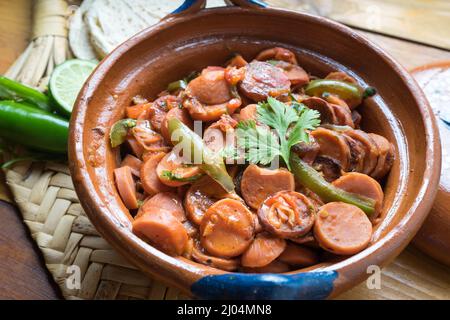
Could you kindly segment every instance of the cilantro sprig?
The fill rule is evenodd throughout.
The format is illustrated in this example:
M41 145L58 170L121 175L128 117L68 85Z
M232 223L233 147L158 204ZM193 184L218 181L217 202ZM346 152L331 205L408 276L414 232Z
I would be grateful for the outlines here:
M308 130L313 130L320 125L320 113L315 110L309 109L302 104L296 103L288 105L273 98L269 97L266 103L260 103L257 108L257 121L268 126L271 130L263 126L257 126L255 121L240 121L236 130L238 148L242 151L245 158L248 162L256 164L260 163L264 165L270 163L277 156L281 156L286 164L289 170L291 169L289 159L292 146L302 142L309 143L309 139ZM224 156L238 158L238 151L230 151L230 148L223 151Z

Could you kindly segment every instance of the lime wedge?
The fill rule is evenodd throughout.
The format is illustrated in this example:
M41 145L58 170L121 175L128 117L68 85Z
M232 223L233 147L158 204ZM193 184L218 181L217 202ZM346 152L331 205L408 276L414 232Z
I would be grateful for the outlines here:
M95 62L86 60L72 59L61 64L56 67L51 76L49 83L49 93L55 103L55 107L56 111L66 116L70 117L73 107L79 92L86 80L95 68L97 64Z

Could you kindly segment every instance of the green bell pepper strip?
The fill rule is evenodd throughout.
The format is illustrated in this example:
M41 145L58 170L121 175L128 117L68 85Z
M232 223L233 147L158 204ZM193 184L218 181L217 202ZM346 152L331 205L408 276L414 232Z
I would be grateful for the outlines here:
M168 85L167 89L169 92L173 92L178 90L182 90L186 89L187 86L187 82L184 80L180 80L173 82Z
M336 95L345 101L351 106L356 106L360 104L363 99L364 90L360 86L356 85L346 82L338 80L326 79L320 79L316 80L312 80L305 89L305 93L310 96L322 97L323 94L327 93Z
M227 171L222 157L220 154L216 154L210 151L204 143L200 136L194 132L177 118L173 118L168 121L168 126L172 141L176 145L183 143L182 147L190 149L191 155L195 163L200 162L201 169L212 178L218 182L227 192L233 192L235 188L233 180L229 175Z
M13 101L0 101L0 136L8 140L31 148L32 149L53 153L67 153L67 146L69 122L61 117L31 106Z
M290 161L292 171L298 183L309 189L318 195L323 201L328 202L340 201L357 206L370 217L374 213L375 207L375 201L371 199L355 194L344 191L327 182L315 169L308 165L295 154L292 154Z
M49 97L41 92L32 88L2 76L0 76L0 98L6 100L13 100L19 102L27 102L45 111L52 112L51 103Z
M125 141L128 134L128 130L131 128L135 127L137 123L137 121L133 119L122 119L113 124L111 128L110 133L110 142L112 147L114 148L120 145Z

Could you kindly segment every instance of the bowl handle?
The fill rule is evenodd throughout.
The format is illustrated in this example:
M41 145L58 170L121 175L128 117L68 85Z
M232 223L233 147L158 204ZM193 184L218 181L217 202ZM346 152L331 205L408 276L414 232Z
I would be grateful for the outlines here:
M264 1L260 0L226 0L227 3L231 3L237 6L245 8L264 8L268 6Z
M222 299L245 300L295 300L300 299L315 300L328 299L334 290L334 283L338 276L337 271L310 271L292 274L258 274L228 273L216 275L209 275L202 278L193 283L191 287L191 292L197 297L203 299Z
M180 7L167 16L170 17L189 14L195 13L201 10L206 7L207 0L185 0ZM245 8L264 8L268 6L264 1L260 0L224 0L229 5L233 5Z

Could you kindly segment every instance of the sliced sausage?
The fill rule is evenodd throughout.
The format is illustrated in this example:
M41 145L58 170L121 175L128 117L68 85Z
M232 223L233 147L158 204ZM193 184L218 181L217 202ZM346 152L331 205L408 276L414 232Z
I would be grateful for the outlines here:
M340 202L331 202L323 206L318 213L314 229L314 234L321 247L327 251L341 255L352 255L361 251L367 247L371 239L372 233L372 224L363 211L357 207L352 205Z
M182 223L172 214L163 210L151 214L144 215L134 221L132 225L133 231L134 233L145 240L149 240L151 243L164 252L170 255L181 255L185 249L188 243L188 235Z
M298 64L296 57L296 55L291 51L287 49L279 47L276 47L272 48L266 49L259 53L255 59L261 61L274 60L278 60L287 62L296 65Z
M338 133L334 131L327 129L323 128L319 128L311 132L311 134L316 140L320 147L319 155L333 159L338 163L345 172L348 169L350 157L350 150L344 138Z
M129 209L134 209L138 208L138 204L136 192L136 187L135 183L133 179L131 168L127 166L116 168L114 171L115 180L118 191L121 198L125 206Z
M255 238L249 247L242 255L241 260L241 264L246 267L262 267L267 265L276 259L284 250L286 246L285 240L277 237L266 232L257 234Z
M215 153L220 152L223 148L235 146L235 141L236 137L234 129L238 123L228 115L222 115L220 120L210 125L205 131L203 135L203 139L206 145L209 149ZM226 159L230 160L225 163L234 163L233 159Z
M242 202L232 199L222 199L211 206L205 213L200 226L201 245L210 253L218 257L229 258L239 256L248 248L252 241L254 236L254 220L253 215Z
M132 154L134 154L136 157L141 158L145 150L140 143L138 143L136 139L132 136L131 135L127 137L126 142L127 145Z
M136 219L146 214L151 214L156 211L163 210L170 213L175 217L181 222L185 222L186 217L181 198L177 194L173 192L164 192L156 194L152 197L148 198L140 208L135 218Z
M343 136L349 147L350 151L350 158L348 171L351 171L362 172L364 165L365 149L362 144L358 141L346 135L343 135Z
M360 195L364 197L369 198L375 200L375 212L371 218L373 220L381 212L384 196L383 190L380 185L376 180L365 174L355 172L351 172L344 175L337 180L333 181L333 185L340 189L344 190L348 192Z
M151 128L155 131L160 133L162 122L167 113L167 111L166 113L167 107L163 109L156 104L157 103L151 103L149 107L146 112L141 114L138 119L145 120L149 120L151 125Z
M260 221L264 228L266 230L282 238L288 238L301 237L310 231L314 223L315 217L315 208L311 201L307 197L300 193L292 191L282 191L273 195L266 199L258 210L258 214Z
M321 114L320 115L321 124L335 124L337 123L337 119L334 110L332 106L324 100L318 97L310 97L300 101L309 108L317 111Z
M354 124L355 128L359 128L360 126L360 125L362 118L361 114L359 112L355 110L354 109L351 113L352 117L352 120Z
M279 256L279 260L292 266L299 267L306 267L311 266L319 262L319 257L316 251L309 248L288 242L286 247L282 254Z
M337 80L347 82L353 84L358 84L355 78L352 77L346 73L341 71L336 71L338 72L332 72L327 75L325 79Z
M141 168L140 174L142 186L143 188L148 194L153 195L162 192L170 191L171 189L166 185L162 183L158 177L156 170L157 167L162 158L165 156L165 153L156 153L148 158L144 163Z
M278 260L276 260L271 263L263 267L253 268L246 267L242 269L248 273L282 273L290 271L289 265L285 263Z
M256 121L257 117L257 109L258 105L256 104L250 104L240 110L240 121L245 121L252 120Z
M227 66L231 67L235 67L240 68L244 67L249 63L239 54L235 54L233 58L228 61Z
M315 158L313 165L313 166L317 171L321 172L323 177L326 181L331 182L337 179L342 175L342 171L341 166L336 160L325 156L319 156Z
M142 147L146 151L154 152L157 151L167 151L169 149L161 135L155 131L151 129L149 121L138 121L136 126L131 129L132 134L136 140Z
M137 119L139 118L141 114L146 113L151 104L149 103L142 103L144 104L139 104L127 107L126 110L126 117L129 118L133 119Z
M232 114L242 103L240 97L235 94L233 94L230 86L225 78L225 69L220 67L208 67L202 71L201 75L190 82L184 93L189 97L184 101L183 105L189 112L192 118L196 120L207 121L211 121L218 120L222 114Z
M313 136L310 135L310 139L309 143L303 142L301 142L295 145L291 148L291 151L295 153L304 161L308 164L311 165L313 164L320 150L320 146L319 145L316 141Z
M227 271L235 271L239 266L239 259L230 259L215 257L207 254L202 251L198 246L194 245L192 252L192 257L196 262L212 267Z
M193 122L187 110L183 108L174 108L170 110L169 110L166 115L165 115L161 124L161 128L160 131L166 142L166 143L171 144L171 139L169 130L168 125L169 120L174 118L178 119L192 130L193 128Z
M163 157L158 164L156 170L157 175L160 181L164 184L171 187L179 187L183 185L191 183L199 179L203 174L199 166L196 165L186 164L183 158L179 156L176 152L172 150Z
M199 77L196 78L191 81L186 89L186 94L199 100L202 104L213 105L220 104L230 100L232 98L229 86L225 79L224 73L225 69L218 67L210 67L203 69Z
M377 146L379 153L377 164L375 168L370 175L376 179L380 179L384 177L390 170L392 166L393 162L395 158L394 149L393 145L385 138L377 134L369 133L369 135Z
M361 130L348 130L343 134L350 137L356 141L360 142L365 151L364 162L362 173L369 174L373 171L376 166L378 159L379 152L377 147L375 143L371 137L365 132Z
M330 104L333 110L336 117L336 121L335 124L344 126L348 126L352 128L356 128L353 121L351 112L349 108L334 104Z
M294 176L290 172L283 168L274 170L258 167L257 165L251 164L244 171L241 182L241 192L245 201L251 208L258 209L266 198L280 191L293 191L295 188L295 183Z
M140 177L140 170L142 165L142 161L138 158L128 153L122 161L120 167L126 166L130 167L130 168L132 172L136 177Z
M191 185L187 192L185 197L184 204L188 218L192 222L197 225L200 225L206 210L219 200L230 196L218 183L208 176L206 176Z
M253 61L245 68L247 69L243 80L240 84L240 89L243 94L254 101L263 101L270 97L276 97L289 93L291 84L285 73L280 69L266 62Z
M273 61L272 64L281 69L284 71L287 77L293 86L302 86L308 84L310 80L308 74L304 69L297 65L283 61L279 60L281 61Z
M301 237L295 238L290 238L289 240L297 244L314 249L320 249L320 247L315 238L312 231Z

